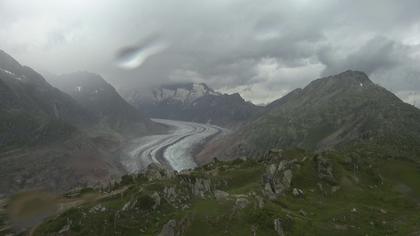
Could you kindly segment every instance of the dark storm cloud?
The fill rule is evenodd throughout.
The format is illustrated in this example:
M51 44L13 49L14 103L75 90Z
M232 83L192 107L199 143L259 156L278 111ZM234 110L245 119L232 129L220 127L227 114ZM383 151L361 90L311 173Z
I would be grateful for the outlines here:
M193 0L178 1L100 0L1 0L0 5L0 47L9 52L26 64L58 73L80 70L89 70L101 74L119 88L145 88L166 82L181 81L203 81L218 89L225 91L239 91L248 99L258 102L266 102L279 97L293 88L303 86L309 81L322 75L335 73L350 69L358 69L369 73L373 80L400 94L413 99L413 92L420 90L418 84L420 71L417 67L420 55L419 45L420 41L420 1L414 0L395 1L391 0L355 1L322 0L318 1L302 0L276 1L226 0L199 1ZM139 42L157 33L165 43L165 50L141 51L145 47ZM125 56L140 55L127 70L115 66L115 56L122 48Z

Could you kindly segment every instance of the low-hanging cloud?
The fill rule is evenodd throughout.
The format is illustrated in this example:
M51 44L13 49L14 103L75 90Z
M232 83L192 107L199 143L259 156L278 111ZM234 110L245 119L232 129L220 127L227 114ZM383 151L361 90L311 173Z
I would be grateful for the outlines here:
M397 0L347 1L323 0L318 1L298 0L269 0L262 2L248 0L158 1L127 0L123 1L111 0L1 0L0 5L0 47L21 61L38 69L61 73L77 70L87 70L101 74L118 88L143 89L163 83L181 81L202 81L217 89L233 92L239 92L249 100L259 103L266 103L283 95L294 88L303 86L311 80L321 76L340 72L349 69L364 70L376 82L390 89L409 102L417 97L419 87L420 29L420 0ZM129 69L123 71L118 65Z
M118 66L124 69L133 69L137 68L143 64L149 57L159 53L165 50L170 45L166 42L157 35L150 35L139 43L138 45L129 46L123 48L118 51L115 59Z

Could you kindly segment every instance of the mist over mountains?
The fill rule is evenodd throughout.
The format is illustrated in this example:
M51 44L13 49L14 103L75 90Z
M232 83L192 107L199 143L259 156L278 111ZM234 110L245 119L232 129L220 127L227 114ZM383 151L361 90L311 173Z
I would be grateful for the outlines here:
M419 205L418 198L420 142L420 110L374 82L364 72L349 70L338 74L316 79L303 88L298 88L265 106L258 106L244 100L239 93L223 94L214 90L204 83L180 83L164 84L146 92L133 88L120 95L114 87L99 75L89 72L77 72L60 75L47 74L47 79L29 67L23 66L7 53L0 52L0 232L14 233L31 231L36 235L75 235L92 234L127 235L131 232L166 235L197 235L197 226L205 228L204 235L219 234L221 227L236 236L259 230L268 235L299 235L302 229L311 229L322 235L329 231L338 236L342 231L357 234L361 232L412 232L419 226L414 224ZM367 218L378 217L381 226L369 226L357 217L352 217L345 223L356 227L343 226L335 217L347 217L348 212ZM36 199L41 206L28 216L23 215ZM24 208L13 219L3 212L21 207L23 203ZM394 213L409 219L403 224L388 217L388 211L391 218ZM322 208L334 210L336 216L327 216ZM133 228L122 227L132 222L142 227ZM352 209L342 208L350 202ZM114 224L103 224L111 218ZM354 196L356 200L342 196ZM226 225L226 216L231 223Z
M375 235L419 236L420 229L420 0L319 1L299 0L208 0L158 1L136 0L0 0L0 236L135 236L139 235L180 236L250 235L257 236L317 236Z

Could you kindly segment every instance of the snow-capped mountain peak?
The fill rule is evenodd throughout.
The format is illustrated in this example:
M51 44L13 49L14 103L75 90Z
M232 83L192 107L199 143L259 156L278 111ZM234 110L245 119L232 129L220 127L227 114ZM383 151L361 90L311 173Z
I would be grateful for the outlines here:
M188 83L184 84L174 84L161 86L161 87L154 90L153 93L154 99L158 102L166 101L170 101L186 103L190 103L197 99L206 95L221 95L220 93L216 92L203 83Z

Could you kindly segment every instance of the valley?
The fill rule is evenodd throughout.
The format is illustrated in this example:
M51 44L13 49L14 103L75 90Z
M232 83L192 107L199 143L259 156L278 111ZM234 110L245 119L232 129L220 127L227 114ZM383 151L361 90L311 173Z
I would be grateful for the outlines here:
M133 140L125 156L122 161L124 166L129 173L136 173L144 169L152 163L160 164L168 168L178 171L186 169L191 169L197 167L193 157L194 151L195 149L209 140L224 133L228 132L226 129L213 125L190 122L170 120L160 119L152 119L153 121L170 127L170 131L166 134L150 135Z

